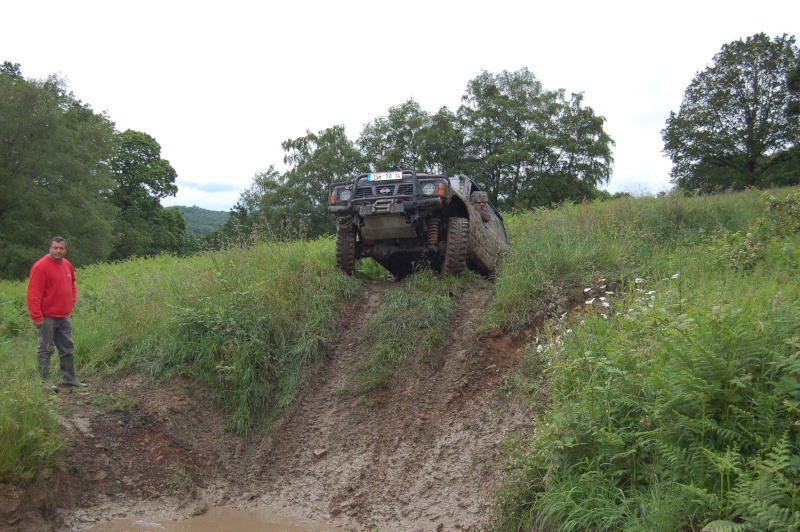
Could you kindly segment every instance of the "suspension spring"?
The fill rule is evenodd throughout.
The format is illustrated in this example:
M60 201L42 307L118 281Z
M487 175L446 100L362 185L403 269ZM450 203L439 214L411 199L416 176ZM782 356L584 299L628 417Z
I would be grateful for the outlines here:
M428 223L427 230L428 244L433 245L437 245L439 240L439 236L441 221L441 219L437 218L431 218Z

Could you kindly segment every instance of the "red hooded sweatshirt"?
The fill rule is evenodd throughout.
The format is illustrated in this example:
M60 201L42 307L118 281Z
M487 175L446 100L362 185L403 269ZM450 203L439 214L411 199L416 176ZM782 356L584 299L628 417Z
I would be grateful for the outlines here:
M54 318L65 318L69 317L77 299L77 290L74 269L70 262L64 257L59 263L47 255L34 264L31 270L27 291L27 302L29 314L34 322L41 320L44 316Z

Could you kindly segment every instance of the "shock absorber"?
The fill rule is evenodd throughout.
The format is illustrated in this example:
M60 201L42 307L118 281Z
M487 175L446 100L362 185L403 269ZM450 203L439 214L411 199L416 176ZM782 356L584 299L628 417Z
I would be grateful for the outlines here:
M427 239L429 245L437 245L439 240L439 235L441 223L441 218L431 218L428 223L427 230Z

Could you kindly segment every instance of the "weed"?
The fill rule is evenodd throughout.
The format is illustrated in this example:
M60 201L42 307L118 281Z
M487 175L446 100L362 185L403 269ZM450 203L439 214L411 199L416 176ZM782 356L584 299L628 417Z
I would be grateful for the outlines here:
M123 394L115 395L108 394L101 392L90 394L89 399L89 403L100 408L106 413L119 412L125 412L138 408L138 401L134 398Z
M178 461L170 481L168 485L168 489L173 492L182 492L186 493L191 492L194 488L193 481L188 466Z

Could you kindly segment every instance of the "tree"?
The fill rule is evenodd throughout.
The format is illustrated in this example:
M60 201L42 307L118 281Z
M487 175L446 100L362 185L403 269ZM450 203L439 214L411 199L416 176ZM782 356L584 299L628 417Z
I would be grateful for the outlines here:
M446 107L442 107L437 113L432 116L429 122L417 135L418 141L417 153L420 167L423 171L445 175L455 175L459 173L464 173L464 132L458 117Z
M70 260L77 266L108 259L112 244L112 222L116 212L107 197L114 184L107 163L113 151L114 124L103 114L97 114L67 91L66 82L54 75L43 81L27 80L22 76L19 64L5 62L0 69L0 275L4 278L23 278L28 272L32 263L46 252L46 245L50 237L60 235L69 240Z
M611 174L613 140L603 130L604 118L596 116L591 108L582 106L583 94L574 94L567 101L562 90L548 92L530 71L522 69L517 72L504 71L498 75L484 72L470 82L458 113L465 136L465 160L462 168L487 190L492 201L502 208L530 208L567 200L573 201L596 196L598 185L608 182Z
M796 116L800 115L800 58L798 58L797 64L787 73L787 89L789 92L791 97L789 102L787 105L787 114L790 116Z
M329 184L368 170L405 169L449 175L467 173L488 191L492 200L502 208L528 208L603 196L597 186L608 181L611 173L613 140L602 130L605 120L583 105L583 94L573 94L567 99L563 90L545 91L532 73L524 68L518 72L495 75L485 72L470 83L457 114L443 106L435 115L425 112L413 98L390 108L388 114L366 125L354 146L347 138L342 125L283 142L288 171L282 175L273 168L256 175L252 187L242 193L226 224L203 240L213 247L287 235L315 236L332 232L334 225L327 211Z
M116 135L115 153L108 164L117 182L109 199L120 210L115 227L116 240L111 258L117 260L135 256L153 255L164 252L184 253L191 252L183 246L195 247L186 236L187 228L182 213L163 209L159 200L177 193L175 182L177 173L167 160L161 158L161 146L152 136L141 132L127 130Z
M791 165L792 149L800 139L800 118L789 111L797 104L798 96L789 92L790 74L800 60L794 37L783 35L772 40L763 32L753 36L727 44L713 58L713 65L696 75L686 90L678 113L671 112L662 135L665 145L664 152L670 156L674 164L671 174L673 182L681 188L708 192L720 188L762 187L776 184L787 178L787 165Z
M412 98L401 104L390 108L387 116L376 119L370 124L366 125L358 140L358 144L362 151L364 158L372 163L373 170L398 169L411 169L423 171L421 148L422 139L421 132L430 126L432 121L430 114L422 110L419 104Z
M306 136L287 140L281 144L285 152L284 163L289 166L283 180L282 195L288 198L297 198L293 208L277 209L278 217L296 227L302 223L302 233L310 237L317 236L331 232L333 227L328 210L330 185L334 182L345 180L367 169L359 152L347 137L344 126L338 125L315 133L307 132ZM283 197L278 201L270 201L265 206L275 210L278 203L284 202Z
M203 238L204 244L212 249L218 249L231 245L246 245L265 240L273 240L276 236L274 230L270 227L269 212L270 207L263 204L279 202L281 198L288 199L281 192L283 177L271 164L267 171L256 174L250 187L242 192L238 201L230 211L229 216L226 222ZM292 201L286 201L282 207L291 208Z
M597 186L609 182L613 160L611 149L615 143L602 127L606 119L595 115L592 109L583 107L583 94L572 94L567 101L563 89L549 93L548 104L541 110L547 118L541 125L535 143L540 149L532 152L533 158L526 174L534 178L525 180L516 200L516 205L526 208L551 205L567 201L577 202L586 199L594 199L604 196Z

